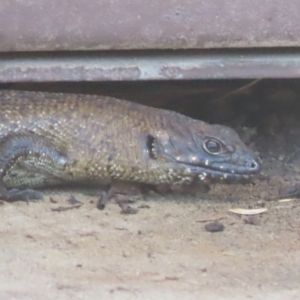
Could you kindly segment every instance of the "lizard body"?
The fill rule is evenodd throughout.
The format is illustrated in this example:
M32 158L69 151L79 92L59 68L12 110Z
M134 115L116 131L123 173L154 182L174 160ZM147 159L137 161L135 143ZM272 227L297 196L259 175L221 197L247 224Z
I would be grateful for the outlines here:
M233 130L225 126L208 124L171 111L153 108L105 96L18 91L0 91L0 181L6 189L36 187L74 182L91 182L108 183L114 180L155 184L167 183L174 184L190 183L196 180L230 180L238 181L246 179L259 172L260 164L251 151L243 143Z

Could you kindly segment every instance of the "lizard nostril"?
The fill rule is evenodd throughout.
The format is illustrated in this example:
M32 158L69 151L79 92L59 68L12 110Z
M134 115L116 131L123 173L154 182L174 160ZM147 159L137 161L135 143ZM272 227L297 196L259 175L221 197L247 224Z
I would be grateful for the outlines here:
M258 170L260 166L259 167L259 163L254 160L250 160L252 161L248 161L246 165L248 169L254 170Z

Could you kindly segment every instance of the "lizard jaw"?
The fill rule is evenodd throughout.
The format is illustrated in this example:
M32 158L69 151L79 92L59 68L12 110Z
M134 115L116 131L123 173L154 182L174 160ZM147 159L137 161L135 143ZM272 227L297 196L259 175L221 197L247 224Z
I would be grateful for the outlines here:
M218 169L216 168L211 168L199 166L191 165L187 169L189 174L193 175L201 181L208 182L222 182L226 183L241 182L246 182L250 180L257 175L260 171L260 163L253 161L250 168L246 166L238 166L236 169L232 168L230 172L222 170L221 165Z
M239 174L220 172L216 171L212 172L205 172L203 171L202 173L198 175L198 177L201 181L208 182L222 182L226 183L241 182L246 182L248 181L256 175L254 174Z

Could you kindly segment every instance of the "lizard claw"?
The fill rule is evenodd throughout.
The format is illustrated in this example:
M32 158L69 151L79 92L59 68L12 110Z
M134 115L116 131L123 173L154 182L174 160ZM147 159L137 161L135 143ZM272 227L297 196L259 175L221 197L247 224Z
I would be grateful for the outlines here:
M104 210L104 209L106 205L109 201L114 196L114 192L111 189L106 192L105 191L101 193L101 194L98 200L97 207L100 210Z

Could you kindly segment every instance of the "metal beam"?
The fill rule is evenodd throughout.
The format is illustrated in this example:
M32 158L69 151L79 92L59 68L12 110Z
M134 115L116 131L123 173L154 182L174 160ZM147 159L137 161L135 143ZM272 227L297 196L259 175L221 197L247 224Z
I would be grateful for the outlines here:
M197 79L278 78L300 78L300 49L272 49L272 50L261 49L245 50L209 50L149 51L81 52L68 52L60 53L56 52L42 53L0 53L0 82L43 82L48 81L52 82L65 81L114 81L137 80L176 80Z

